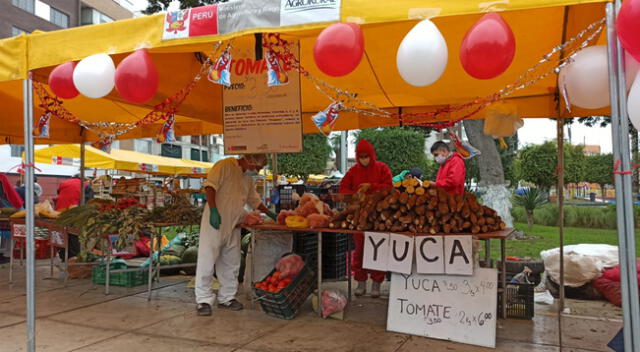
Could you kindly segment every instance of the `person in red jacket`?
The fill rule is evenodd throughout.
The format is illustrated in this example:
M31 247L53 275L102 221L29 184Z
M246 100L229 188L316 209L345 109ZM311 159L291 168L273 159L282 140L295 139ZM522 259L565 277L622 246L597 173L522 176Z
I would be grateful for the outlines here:
M77 206L80 205L81 183L79 175L75 175L68 180L64 181L58 185L57 198L55 202L55 206L56 210L66 209L73 205ZM92 198L90 188L88 183L85 183L85 200Z
M392 174L387 165L383 162L376 160L376 153L371 143L364 139L361 139L356 148L356 154L357 164L351 167L348 171L340 183L339 190L340 194L353 194L359 192L370 193L378 190L392 188ZM352 258L352 266L354 277L358 284L354 293L357 297L366 294L366 282L369 276L373 281L371 293L371 297L376 298L380 296L380 285L384 280L386 273L379 271L367 270L362 268L363 259L364 239L363 233L358 233L353 236L355 247Z
M450 193L464 195L464 189L466 170L464 161L461 155L456 152L451 152L447 144L441 141L432 144L431 151L436 161L440 165L436 179L436 186L443 188Z

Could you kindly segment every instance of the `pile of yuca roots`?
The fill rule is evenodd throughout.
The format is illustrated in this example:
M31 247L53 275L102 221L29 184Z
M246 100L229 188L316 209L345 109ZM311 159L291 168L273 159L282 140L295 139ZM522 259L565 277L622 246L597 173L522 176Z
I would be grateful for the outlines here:
M365 231L382 231L424 233L436 234L441 233L485 233L505 229L505 224L493 209L480 204L474 194L453 195L427 181L421 183L416 179L407 179L394 185L393 189L382 190L369 194L355 194L349 202L346 209L335 216L329 224L329 228Z

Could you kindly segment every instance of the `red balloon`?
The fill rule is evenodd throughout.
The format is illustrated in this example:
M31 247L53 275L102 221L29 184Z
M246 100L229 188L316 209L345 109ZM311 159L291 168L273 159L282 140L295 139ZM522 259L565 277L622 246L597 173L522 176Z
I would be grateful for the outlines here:
M496 77L504 72L509 66L513 60L516 48L514 35L510 27L502 18L498 13L489 13L485 15L469 29L464 38L460 50L460 57L461 63L466 72L473 77L479 79L490 79Z
M314 47L314 60L319 69L324 73L330 76L337 77L347 75L357 67L361 60L364 49L364 38L359 25L354 23L337 23L331 25L323 30L316 40Z
M77 62L66 62L68 63L61 64L54 68L51 72L48 79L48 83L54 94L63 99L71 99L76 97L79 93L74 84L73 79L73 72Z
M631 54L637 61L640 61L640 0L625 0L622 5L619 12L616 25L617 34L620 41L625 50Z
M126 100L133 103L143 103L151 99L157 93L159 82L159 78L157 69L146 49L141 49L134 52L121 61L116 70L115 75L115 87L119 94Z

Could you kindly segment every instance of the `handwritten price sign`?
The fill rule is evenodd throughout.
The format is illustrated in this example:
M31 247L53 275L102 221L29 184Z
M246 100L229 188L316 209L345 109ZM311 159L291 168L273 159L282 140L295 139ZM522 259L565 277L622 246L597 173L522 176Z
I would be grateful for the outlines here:
M496 332L497 288L497 271L493 269L478 268L471 277L467 276L463 277L446 275L400 274L393 272L391 286L387 326L387 330L391 331L447 340L487 347L495 347Z

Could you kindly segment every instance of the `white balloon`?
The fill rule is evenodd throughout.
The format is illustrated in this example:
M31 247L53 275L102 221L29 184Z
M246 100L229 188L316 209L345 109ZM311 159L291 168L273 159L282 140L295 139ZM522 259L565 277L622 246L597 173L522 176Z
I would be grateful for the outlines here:
M629 93L627 103L628 115L631 122L636 129L640 129L640 72L636 76Z
M115 81L115 66L110 56L106 54L94 54L80 61L76 66L73 73L73 81L75 86L80 93L90 98L100 98L109 94L114 87Z
M636 75L640 68L640 63L634 59L632 55L625 51L625 74L626 88L628 92L634 82Z
M397 52L396 62L398 71L403 79L411 85L420 87L429 85L438 80L446 69L448 58L448 50L446 42L444 38L434 23L427 19L420 22L409 31L402 41Z
M575 106L587 109L596 109L605 107L610 104L609 91L609 80L607 54L607 48L603 45L587 47L579 52L574 56L574 61L561 70L558 81L561 91L565 85L570 104Z

